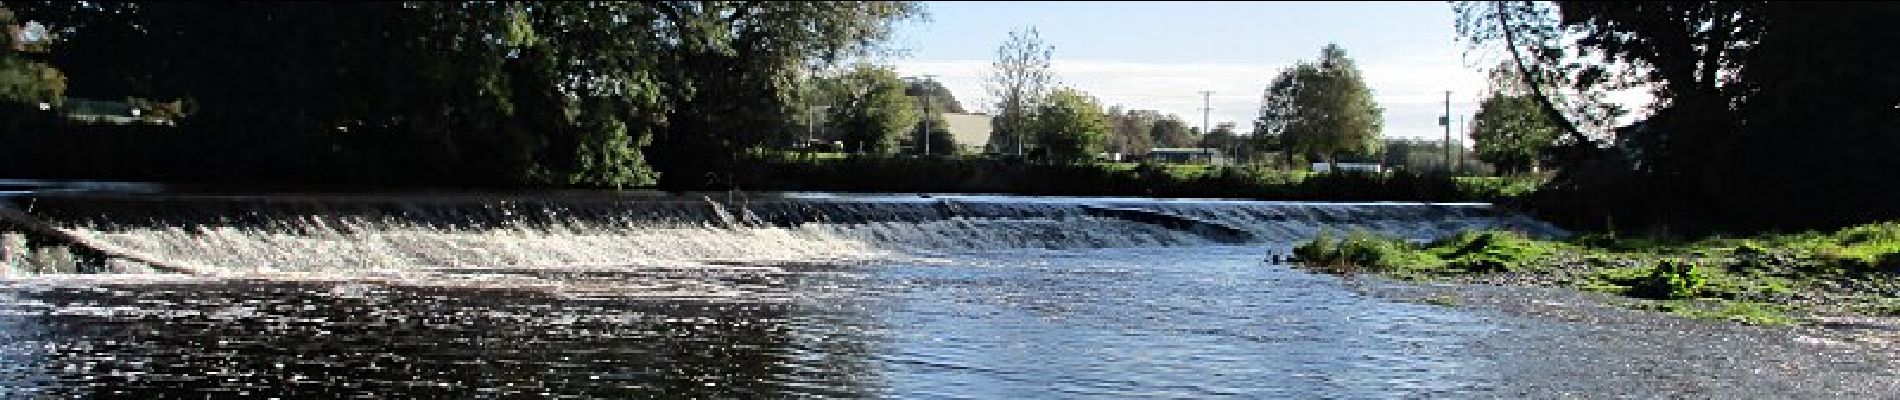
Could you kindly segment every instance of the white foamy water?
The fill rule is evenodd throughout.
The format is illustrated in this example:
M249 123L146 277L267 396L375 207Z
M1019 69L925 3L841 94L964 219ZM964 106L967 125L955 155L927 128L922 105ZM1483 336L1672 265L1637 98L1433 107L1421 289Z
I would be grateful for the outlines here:
M1211 245L1221 241L1181 226L1090 214L1088 206L1152 212L1142 218L1176 219L1250 233L1248 243L1279 249L1325 231L1365 230L1423 241L1469 229L1508 228L1547 234L1555 229L1478 204L1362 203L1302 203L1246 201L1060 198L986 196L890 197L863 196L802 198L730 205L709 202L622 202L577 204L470 201L459 203L406 203L395 201L268 204L156 199L100 205L81 203L47 219L74 234L216 276L283 274L336 277L441 275L447 269L469 277L482 270L640 269L659 266L692 267L906 259L961 252L1031 248L1076 249ZM50 250L30 250L16 237L0 245L0 259L11 276L81 272L70 255ZM116 259L100 272L139 273L149 270Z

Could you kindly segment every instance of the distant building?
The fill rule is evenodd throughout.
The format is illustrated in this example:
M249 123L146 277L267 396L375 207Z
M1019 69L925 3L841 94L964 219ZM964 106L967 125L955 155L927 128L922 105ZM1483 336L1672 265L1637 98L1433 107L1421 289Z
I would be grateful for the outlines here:
M1147 154L1146 159L1162 163L1191 164L1227 165L1231 163L1230 159L1218 149L1210 148L1152 148Z
M974 113L944 113L943 116L953 139L959 148L959 152L968 153L982 153L987 146L992 132L992 116Z
M1376 173L1383 172L1384 169L1382 165L1377 163L1312 163L1312 170L1315 172L1331 172L1335 171L1348 172L1365 172Z
M120 125L141 124L172 125L173 121L157 113L153 113L135 106L131 102L77 98L66 98L59 106L60 112L66 119L83 124L113 124ZM50 108L44 104L42 108Z

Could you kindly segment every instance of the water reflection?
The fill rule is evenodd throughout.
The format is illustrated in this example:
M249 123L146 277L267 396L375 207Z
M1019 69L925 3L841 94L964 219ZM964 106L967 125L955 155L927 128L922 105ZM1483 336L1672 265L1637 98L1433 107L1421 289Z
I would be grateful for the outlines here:
M526 395L613 398L709 393L735 397L784 397L796 394L855 397L877 374L865 365L867 346L849 327L857 317L826 310L811 312L799 304L637 299L564 298L530 293L456 289L264 282L224 282L163 285L64 287L25 292L9 304L0 341L6 343L6 391L57 397L96 397L160 393L292 397L506 397Z
M1756 397L1849 387L1844 393L1891 393L1892 382L1872 373L1892 364L1848 358L1822 358L1757 332L1706 329L1671 331L1561 323L1466 309L1394 302L1358 294L1346 281L1261 262L1258 248L1207 246L1084 250L1029 249L942 254L940 259L891 259L865 264L706 265L674 268L442 269L425 280L117 280L46 277L0 283L0 388L8 397L109 397L682 398L883 397L916 398L1213 398L1572 397L1604 390L1634 395L1671 393L1682 384L1715 389L1716 397ZM1781 370L1761 369L1753 360L1765 360ZM1648 379L1633 388L1622 384L1633 377Z

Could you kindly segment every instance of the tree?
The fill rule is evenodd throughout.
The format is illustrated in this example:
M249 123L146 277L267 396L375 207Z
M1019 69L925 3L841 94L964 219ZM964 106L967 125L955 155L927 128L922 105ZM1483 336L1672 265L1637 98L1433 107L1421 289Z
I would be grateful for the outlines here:
M894 68L859 63L832 85L834 104L829 110L829 124L843 134L843 142L848 151L877 155L890 155L895 153L899 144L919 123L917 104L905 94L908 84L899 78Z
M1559 160L1564 172L1539 192L1547 207L1594 218L1615 214L1619 224L1650 222L1705 228L1805 229L1900 216L1900 208L1885 200L1900 195L1887 181L1898 167L1890 155L1900 148L1894 102L1900 86L1887 70L1895 53L1880 46L1900 38L1881 22L1900 17L1900 7L1879 3L1705 2L1624 3L1514 2L1465 2L1460 5L1460 33L1477 43L1503 43L1534 97L1560 127L1589 122L1565 103L1587 103L1589 99L1551 94L1558 89L1590 94L1622 88L1648 88L1655 99L1644 122L1620 129L1607 151L1585 151Z
M1501 173L1523 173L1535 169L1542 154L1558 138L1559 130L1547 117L1529 95L1511 95L1496 93L1483 101L1474 117L1470 133L1478 158L1493 165Z
M1248 139L1238 135L1236 122L1223 122L1215 125L1214 129L1200 138L1199 147L1215 149L1227 154L1235 159L1239 160L1251 155L1252 151L1241 144Z
M959 146L949 128L948 123L941 112L927 113L922 117L907 138L912 147L922 151L916 143L917 138L921 137L931 141L928 147L929 155L953 155L958 154ZM928 121L927 127L924 120Z
M906 79L910 82L907 91L920 115L914 128L903 137L903 142L921 155L927 149L930 155L951 155L957 153L957 145L943 114L947 112L952 113L963 113L962 107L944 86L932 80L914 79ZM929 141L928 146L918 143L920 139Z
M852 2L283 2L220 4L177 2L36 2L16 2L24 19L45 23L57 38L50 60L73 78L72 94L181 100L195 113L180 123L204 157L176 157L200 174L244 173L249 179L497 184L549 184L621 187L660 183L673 189L735 184L745 150L793 130L789 117L801 72L874 51L896 22L922 14L920 3L896 1Z
M1109 129L1108 123L1097 101L1086 94L1070 88L1063 88L1052 92L1049 101L1037 111L1036 138L1045 157L1052 162L1076 163L1094 159L1106 142Z
M1155 124L1163 118L1159 111L1149 110L1125 110L1118 106L1111 107L1107 113L1111 129L1110 137L1107 147L1108 151L1124 154L1145 154L1150 148L1154 147L1154 138L1151 133Z
M791 115L808 111L795 108L800 72L830 65L847 58L872 54L901 21L923 14L922 3L905 1L715 2L685 1L637 2L658 14L658 35L639 38L659 46L662 80L668 82L666 96L671 107L654 141L654 165L663 172L661 187L680 189L708 187L730 188L760 165L745 165L745 151L775 139L804 134Z
M1185 122L1176 116L1171 115L1155 122L1152 126L1150 133L1155 147L1175 148L1190 147L1194 146L1195 136Z
M13 12L4 6L0 6L0 28L4 28L4 37L0 39L0 102L31 103L46 102L57 103L63 97L66 87L66 79L61 72L49 65L28 59L21 54L33 50L24 43L17 43L18 32L24 28L23 24L15 18Z
M1579 65L1567 62L1563 37L1564 29L1557 19L1556 6L1550 2L1526 1L1460 1L1453 3L1458 37L1468 41L1467 58L1475 51L1492 48L1502 48L1507 55L1504 67L1493 71L1510 71L1507 76L1518 78L1549 120L1557 122L1567 142L1590 148L1596 140L1583 128L1587 126L1606 127L1609 118L1589 111L1601 109L1600 95L1592 92L1571 93L1565 90L1575 86Z
M927 95L930 99L930 107L932 112L940 114L945 113L967 113L965 109L950 90L939 82L932 80L914 80L907 90L910 95L921 100Z
M1341 153L1359 156L1370 156L1377 153L1382 125L1382 109L1377 106L1353 62L1338 45L1329 44L1322 49L1320 59L1314 63L1300 63L1278 74L1265 91L1260 117L1256 121L1256 131L1266 133L1263 137L1277 139L1284 152L1295 152L1331 162L1339 157Z
M990 144L995 152L1025 155L1037 119L1034 113L1047 102L1046 98L1056 81L1052 66L1053 46L1044 43L1036 29L1031 27L1010 32L1008 40L998 47L996 60L986 78L986 86L991 96L996 99L997 116L993 120L994 127Z

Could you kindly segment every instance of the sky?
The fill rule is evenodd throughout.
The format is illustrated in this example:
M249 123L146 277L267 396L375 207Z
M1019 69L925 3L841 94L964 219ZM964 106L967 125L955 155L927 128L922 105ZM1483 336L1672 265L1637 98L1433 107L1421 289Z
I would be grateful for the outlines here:
M988 71L996 50L1012 29L1034 26L1054 49L1054 67L1060 83L1092 94L1106 106L1156 110L1181 116L1191 126L1202 126L1202 91L1211 91L1211 123L1234 122L1249 132L1265 86L1275 74L1299 61L1317 59L1321 47L1330 42L1340 44L1359 67L1377 102L1384 108L1386 137L1442 138L1445 132L1436 119L1445 112L1446 91L1452 91L1450 104L1455 126L1461 118L1468 121L1486 85L1479 66L1496 64L1495 56L1464 59L1464 46L1455 39L1452 8L1445 2L927 2L928 18L903 22L889 44L900 53L888 60L905 76L936 75L968 109L985 111L989 102L980 77Z

